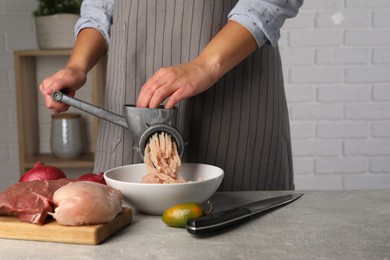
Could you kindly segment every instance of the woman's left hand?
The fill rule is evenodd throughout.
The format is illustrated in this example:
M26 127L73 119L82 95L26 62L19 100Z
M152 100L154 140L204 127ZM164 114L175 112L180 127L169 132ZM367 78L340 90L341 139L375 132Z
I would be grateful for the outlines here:
M200 94L208 89L221 77L254 51L258 48L256 41L250 31L240 24L230 20L207 45L197 58L187 63L169 67L164 67L158 70L142 87L137 102L137 107L144 107L157 108L166 98L165 108L172 108L175 104L184 99Z
M144 107L157 108L166 98L165 108L169 109L182 100L196 95L205 91L213 85L219 78L217 71L218 71L216 64L199 57L198 58L187 63L174 66L160 68L142 87L137 102L137 107Z

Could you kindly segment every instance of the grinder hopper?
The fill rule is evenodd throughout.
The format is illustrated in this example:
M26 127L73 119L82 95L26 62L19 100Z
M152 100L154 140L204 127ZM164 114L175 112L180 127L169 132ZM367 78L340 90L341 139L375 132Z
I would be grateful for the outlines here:
M171 135L177 146L179 156L182 157L184 148L184 141L179 131L175 128L177 117L177 109L165 109L161 107L153 109L151 108L138 108L133 105L124 105L123 110L124 116L111 112L75 98L69 96L60 91L54 91L52 95L53 100L61 102L98 117L102 119L122 127L127 128L134 137L139 140L139 146L137 148L141 154L142 158L143 158L146 145L149 139L154 133L165 132Z

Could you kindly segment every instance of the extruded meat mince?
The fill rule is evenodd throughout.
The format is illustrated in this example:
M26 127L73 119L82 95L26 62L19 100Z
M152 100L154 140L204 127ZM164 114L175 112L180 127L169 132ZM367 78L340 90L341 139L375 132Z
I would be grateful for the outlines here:
M182 178L177 176L180 172L181 160L177 148L176 143L172 139L171 135L164 132L156 133L149 138L149 141L145 148L144 157L144 161L147 168L147 174L142 179L141 183L178 183L187 182Z

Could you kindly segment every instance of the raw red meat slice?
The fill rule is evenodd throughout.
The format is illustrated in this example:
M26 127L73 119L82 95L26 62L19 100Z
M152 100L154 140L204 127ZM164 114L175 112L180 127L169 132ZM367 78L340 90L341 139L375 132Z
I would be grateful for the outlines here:
M1 193L0 194L0 215L13 215L19 217L20 220L24 222L28 222L41 225L44 224L48 212L53 212L54 207L53 196L55 191L61 187L71 182L77 181L78 180L64 178L64 179L41 181L37 181L19 182L11 186Z

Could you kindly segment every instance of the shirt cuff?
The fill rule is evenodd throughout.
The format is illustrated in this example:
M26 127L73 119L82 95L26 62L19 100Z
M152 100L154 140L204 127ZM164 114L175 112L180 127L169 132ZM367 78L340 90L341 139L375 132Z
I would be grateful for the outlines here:
M249 30L255 39L259 48L267 42L268 40L266 36L262 30L260 29L259 25L248 16L243 14L234 14L229 17L229 20L235 21L243 26L248 30Z

